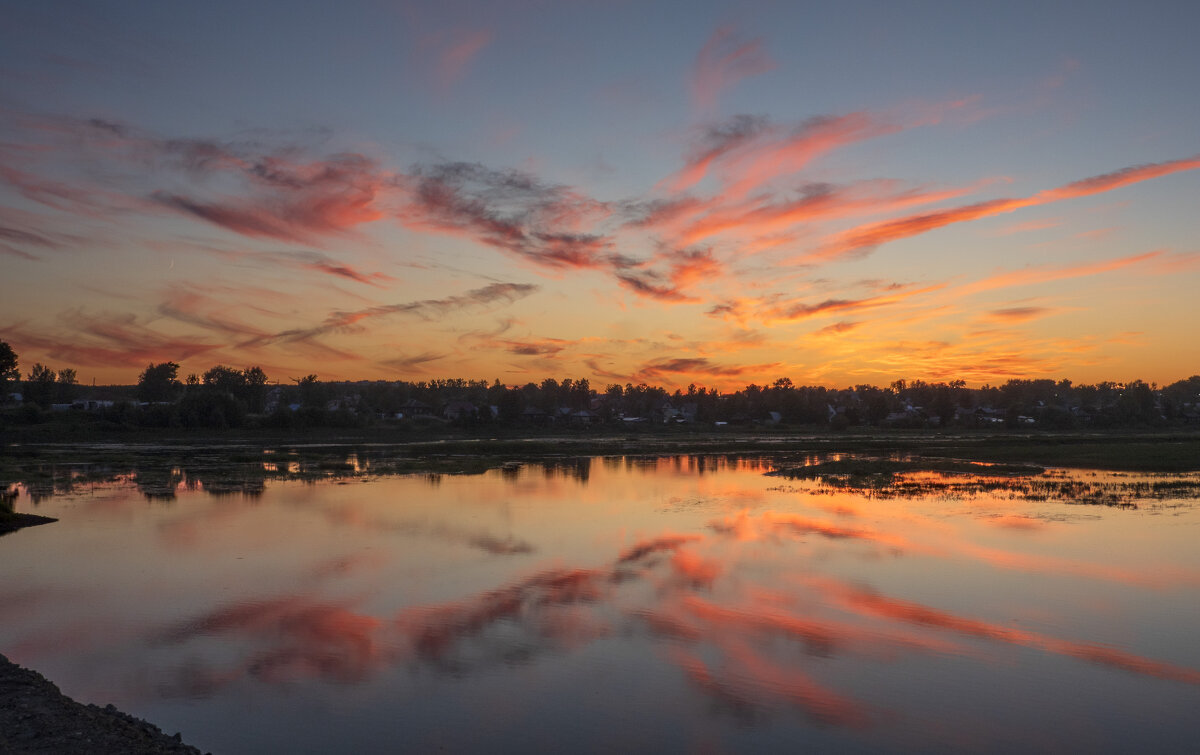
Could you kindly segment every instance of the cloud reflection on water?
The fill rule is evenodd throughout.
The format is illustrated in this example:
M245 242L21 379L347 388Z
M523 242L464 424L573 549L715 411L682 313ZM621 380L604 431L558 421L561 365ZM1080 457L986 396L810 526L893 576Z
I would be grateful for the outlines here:
M754 718L790 707L820 725L857 728L871 725L888 714L836 688L837 666L828 663L850 656L887 664L903 657L988 657L988 645L1013 645L1158 679L1200 686L1200 671L1159 661L1105 645L1058 638L950 612L922 603L890 597L871 588L802 570L791 573L786 591L747 582L743 569L754 557L739 546L750 538L782 552L796 547L789 541L761 534L817 535L835 541L861 540L898 548L897 538L768 511L755 518L743 513L713 522L711 534L667 532L632 543L604 567L553 567L460 600L404 607L387 619L360 612L354 600L339 603L297 596L226 606L157 633L154 641L183 646L214 635L236 638L235 646L248 648L239 662L229 665L191 660L177 667L165 694L203 697L246 679L271 685L310 677L338 683L356 683L385 668L427 669L457 677L553 654L568 653L603 639L645 637L716 710Z

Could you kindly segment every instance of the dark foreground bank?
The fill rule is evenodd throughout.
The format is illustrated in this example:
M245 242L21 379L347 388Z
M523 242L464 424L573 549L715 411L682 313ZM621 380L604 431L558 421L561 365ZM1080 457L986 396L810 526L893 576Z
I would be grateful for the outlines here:
M6 512L0 509L0 535L8 534L22 528L55 522L54 518L31 514Z
M201 751L182 742L179 733L169 737L154 725L124 713L111 706L83 705L63 695L55 685L36 672L19 666L0 654L0 753L53 753L57 755L85 754L89 755L162 754L200 755Z

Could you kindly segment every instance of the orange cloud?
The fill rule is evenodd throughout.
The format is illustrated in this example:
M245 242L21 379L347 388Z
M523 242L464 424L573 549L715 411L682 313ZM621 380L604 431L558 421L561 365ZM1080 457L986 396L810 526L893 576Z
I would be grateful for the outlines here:
M1160 259L1164 254L1159 251L1154 251L1093 263L1060 267L1042 266L1004 273L1000 273L954 289L953 293L958 296L965 296L984 291L1007 287L1027 285L1099 274L1134 266Z
M692 586L711 589L713 583L722 571L722 565L718 560L702 558L690 552L677 550L671 560L671 565L676 575Z
M624 551L617 559L617 564L623 564L641 560L650 555L665 551L674 551L685 544L702 540L704 536L696 534L665 534L655 538L638 542Z

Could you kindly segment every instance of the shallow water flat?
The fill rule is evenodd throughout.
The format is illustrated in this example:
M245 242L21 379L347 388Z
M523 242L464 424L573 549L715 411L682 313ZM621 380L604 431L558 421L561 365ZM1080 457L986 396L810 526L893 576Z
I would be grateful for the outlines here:
M820 751L1190 751L1200 731L1200 547L1200 512L1193 478L1050 470L1034 484L915 471L882 488L770 476L770 458L678 456L518 464L476 475L367 475L352 457L326 480L266 480L242 491L178 471L76 484L47 497L22 487L16 507L62 520L0 539L0 653L41 671L82 702L111 702L213 752L617 750L706 751L816 748ZM1072 503L1063 491L1116 491Z

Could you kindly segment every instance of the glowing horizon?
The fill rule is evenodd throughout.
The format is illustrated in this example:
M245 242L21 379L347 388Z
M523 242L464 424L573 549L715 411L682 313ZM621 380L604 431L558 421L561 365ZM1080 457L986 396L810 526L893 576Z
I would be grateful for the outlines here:
M550 377L730 389L787 377L798 385L886 385L897 379L998 384L1015 377L1170 384L1200 371L1200 328L1194 296L1200 277L1196 197L1200 195L1200 105L1180 96L1200 58L1189 37L1200 10L1184 7L1083 19L1035 4L904 18L887 3L867 3L864 12L707 4L648 17L637 6L505 7L463 2L432 9L422 4L358 4L293 11L289 5L62 9L51 3L13 9L0 51L0 278L0 337L18 351L23 375L34 362L77 369L80 383L130 384L150 362L178 361L183 375L221 364L262 367L274 382L313 373L325 380L464 378L518 384Z

